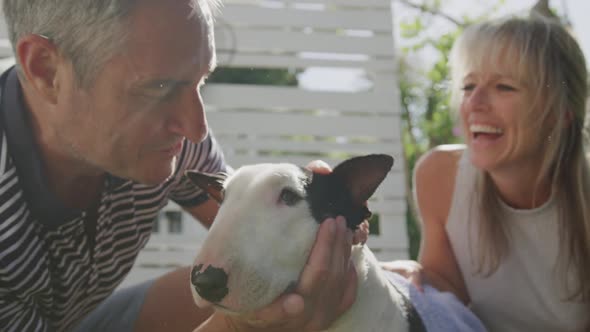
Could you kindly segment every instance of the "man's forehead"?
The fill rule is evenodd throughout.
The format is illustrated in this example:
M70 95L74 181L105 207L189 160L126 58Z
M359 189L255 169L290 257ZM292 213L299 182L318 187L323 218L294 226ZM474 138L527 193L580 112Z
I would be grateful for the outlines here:
M130 17L130 34L136 41L148 43L153 40L161 34L164 34L170 40L175 40L178 34L183 33L191 33L194 35L192 40L202 43L208 38L212 36L212 22L211 18L203 13L199 13L199 9L195 9L190 5L188 0L174 0L158 1L148 0L142 5L138 5ZM184 44L191 40L183 40Z
M189 18L189 14L193 10L188 4L188 0L173 0L170 2L164 1L138 8L131 19L131 29L128 35L126 46L122 55L132 70L130 74L134 76L134 81L141 81L155 78L172 79L195 80L197 76L204 76L214 69L216 64L215 49L212 31L212 27L198 16ZM146 2L156 2L150 0Z

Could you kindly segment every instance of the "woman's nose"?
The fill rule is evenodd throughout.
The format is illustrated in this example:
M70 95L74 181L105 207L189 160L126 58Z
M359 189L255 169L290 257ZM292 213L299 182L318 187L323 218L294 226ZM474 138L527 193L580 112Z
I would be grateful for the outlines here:
M489 93L485 87L475 87L471 92L468 98L468 103L470 107L474 110L484 110L488 108L489 104Z

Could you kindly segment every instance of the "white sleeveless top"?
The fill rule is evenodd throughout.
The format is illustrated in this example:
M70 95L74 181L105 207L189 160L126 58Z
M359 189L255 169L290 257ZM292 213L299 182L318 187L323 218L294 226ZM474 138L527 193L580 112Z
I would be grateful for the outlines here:
M452 248L461 271L471 300L471 308L491 332L532 331L538 332L547 331L580 331L585 325L590 315L588 304L577 302L566 302L563 280L564 276L554 273L558 252L557 208L553 198L540 207L527 210L514 209L503 203L511 235L510 252L494 273L487 277L476 274L477 246L478 237L477 232L479 213L477 207L478 196L475 190L477 174L475 167L469 162L468 151L461 158L456 178L454 193L446 227ZM470 217L473 222L469 225Z

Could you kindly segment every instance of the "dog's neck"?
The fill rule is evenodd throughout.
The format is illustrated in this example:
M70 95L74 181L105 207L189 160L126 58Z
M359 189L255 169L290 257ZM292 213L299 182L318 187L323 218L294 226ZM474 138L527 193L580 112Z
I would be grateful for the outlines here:
M382 270L373 254L368 247L361 245L353 246L351 258L357 272L358 282L357 294L355 302L349 310L342 316L328 329L322 332L349 332L354 331L377 332L382 332L384 326L388 326L387 330L396 331L409 331L409 325L405 317L404 309L400 305L403 301L399 294L385 277ZM397 300L392 301L392 298Z

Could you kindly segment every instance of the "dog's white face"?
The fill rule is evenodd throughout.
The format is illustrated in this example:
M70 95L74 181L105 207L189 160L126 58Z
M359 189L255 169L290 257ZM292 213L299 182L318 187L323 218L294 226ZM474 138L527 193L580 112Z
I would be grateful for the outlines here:
M307 202L305 185L310 181L308 172L292 164L259 164L240 168L225 182L223 203L194 264L192 276L209 269L219 274L211 276L218 279L225 273L226 277L226 290L219 290L223 285L212 286L210 291L200 289L204 297L196 291L193 282L192 293L198 306L206 306L213 302L216 307L229 311L242 313L252 311L270 303L297 281L313 244L319 225L312 216L310 208ZM201 288L208 288L207 282Z
M202 307L212 305L219 309L235 313L247 313L264 307L295 285L311 251L320 223L328 217L344 216L350 229L356 229L359 223L370 215L365 203L386 176L394 162L392 157L384 155L371 155L349 159L340 164L328 175L316 174L292 164L260 164L242 167L227 179L196 172L186 173L191 180L222 202L220 209L191 271L191 288L196 304Z

